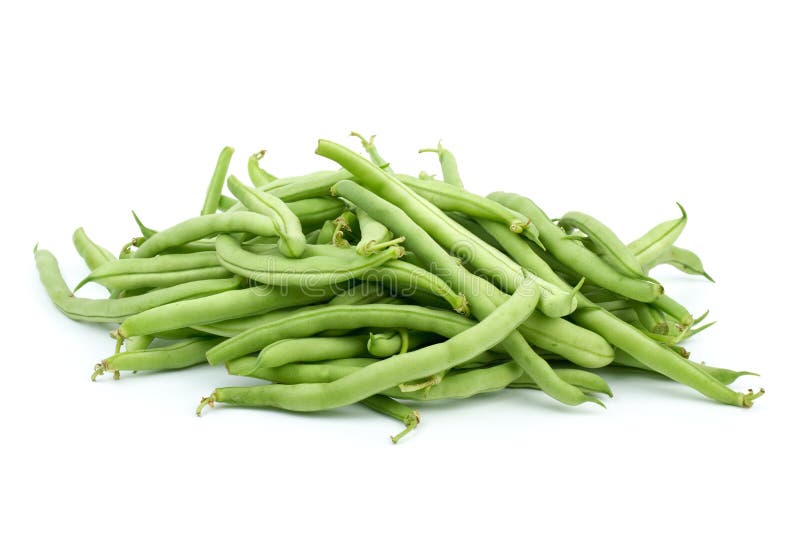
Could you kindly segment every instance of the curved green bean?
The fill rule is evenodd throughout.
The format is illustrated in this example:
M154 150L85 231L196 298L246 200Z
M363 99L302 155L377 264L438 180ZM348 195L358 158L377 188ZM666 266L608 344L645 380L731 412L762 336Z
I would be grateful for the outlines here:
M651 264L665 249L672 245L679 236L687 223L687 213L681 204L677 203L681 213L681 217L677 219L664 222L654 227L644 235L627 246L632 253L636 256L638 262L643 266Z
M456 160L452 153L448 150L444 148L440 142L436 148L428 148L420 149L418 153L424 153L429 152L436 153L438 156L443 176L444 182L454 187L463 188L463 183L458 170Z
M220 197L231 158L235 150L230 147L224 147L220 153L217 163L208 187L205 200L201 211L201 215L209 215L217 212Z
M249 177L251 181L256 188L263 188L278 179L260 167L259 161L265 156L266 152L264 149L251 155L248 160L247 168Z
M351 336L333 337L289 338L276 341L263 348L258 355L257 367L275 368L289 363L300 362L310 362L361 357L366 355L368 335L353 335Z
M83 227L79 227L74 232L72 236L74 247L91 271L110 261L116 260L116 256L106 249L98 245L91 240L86 233Z
M155 371L179 369L206 362L205 357L206 351L219 343L221 339L190 339L165 347L119 352L97 364L91 378L94 382L97 377L107 372L113 372L114 378L118 380L120 371Z

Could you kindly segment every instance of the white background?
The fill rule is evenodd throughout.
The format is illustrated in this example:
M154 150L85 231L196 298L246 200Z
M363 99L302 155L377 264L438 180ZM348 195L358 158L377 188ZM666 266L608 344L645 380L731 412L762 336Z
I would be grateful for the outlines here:
M4 190L2 408L0 532L12 535L77 528L83 534L131 533L362 532L393 534L520 529L538 533L789 533L796 509L798 361L796 231L800 99L798 13L793 2L587 2L446 4L434 2L363 3L340 1L323 3L139 3L15 2L0 9L0 141ZM226 144L237 148L232 170L245 176L245 156L261 148L270 150L263 165L280 177L329 166L313 153L317 137L358 145L346 135L352 129L379 134L378 145L398 170L436 172L435 157L415 152L442 139L456 154L467 186L480 194L503 188L530 195L553 216L580 209L605 221L628 240L677 213L674 200L685 204L691 220L679 243L700 252L717 285L665 269L657 272L671 294L720 322L690 345L693 356L724 367L756 370L763 376L739 380L737 388L766 387L767 393L750 411L712 403L684 387L638 374L606 374L616 394L605 411L597 407L565 408L535 392L509 392L422 408L423 422L415 433L397 447L388 441L398 424L356 406L313 416L217 407L198 419L192 413L197 400L216 386L246 383L214 368L89 382L92 365L111 352L113 344L100 327L79 325L58 315L39 286L31 251L37 241L58 255L69 283L77 282L86 271L71 247L71 230L82 224L93 238L115 250L136 232L128 210L135 209L154 228L197 213L218 152Z

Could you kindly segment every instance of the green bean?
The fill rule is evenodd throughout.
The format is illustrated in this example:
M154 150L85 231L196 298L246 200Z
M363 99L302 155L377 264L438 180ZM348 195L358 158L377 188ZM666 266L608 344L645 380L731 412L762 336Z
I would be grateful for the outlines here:
M402 248L393 247L373 256L365 257L357 254L354 250L337 248L333 246L308 246L299 259L288 259L275 255L257 255L246 251L229 235L219 235L217 239L217 254L222 265L232 272L261 283L280 286L299 286L305 288L317 288L321 286L328 286L351 279L390 260L400 257L403 252Z
M215 169L209 184L205 200L201 211L201 215L208 215L213 214L217 211L220 197L229 165L234 149L230 147L224 147L219 155Z
M655 282L627 276L618 272L585 247L571 240L566 239L566 233L559 227L552 223L542 210L527 198L511 194L497 192L487 196L531 218L532 223L539 231L541 239L550 254L571 269L606 288L623 296L643 302L652 302L663 293L663 288Z
M116 256L109 251L93 242L87 235L82 227L78 227L74 232L72 237L75 248L90 270L94 270L107 262L116 260Z
M129 352L143 350L147 349L153 341L154 341L155 337L150 335L146 335L142 336L132 337L124 341L124 345L125 351Z
M669 328L664 313L649 304L635 303L633 307L638 319L647 331L656 334L665 335L669 333Z
M131 211L134 219L144 239L148 238L158 232L144 225L138 216L135 211Z
M282 288L263 286L249 288L232 290L207 296L184 300L159 306L129 317L123 321L119 329L120 335L125 338L133 336L150 334L162 331L209 324L266 313L274 310L318 303L330 296L334 289L321 289L315 293L294 287Z
M561 368L556 368L555 371L563 380L587 392L598 393L602 393L613 398L613 392L603 378L588 371L579 369ZM531 379L524 376L508 385L512 388L540 388Z
M503 294L487 281L465 270L461 264L455 260L408 215L413 213L416 220L431 217L429 223L433 224L439 220L421 206L408 204L404 207L394 205L350 181L342 181L334 188L368 212L374 211L373 217L380 213L383 222L394 232L407 237L410 246L429 266L435 266L449 284L466 295L477 318L483 318L497 307L495 300ZM588 401L599 402L559 379L546 362L534 352L519 332L512 332L503 345L518 364L538 382L549 395L569 405L575 405ZM340 164L348 166L360 177L370 176L378 180L383 172L345 149L329 142L321 142L320 152L335 157ZM375 180L377 190L382 186L394 197L392 186L402 191L402 185L393 184L390 176L383 174L386 181ZM564 293L570 302L574 301L571 295ZM448 220L442 213L441 218ZM519 273L525 273L518 267ZM433 211L439 210L432 206Z
M376 357L383 358L387 357L410 350L416 349L424 345L430 344L434 342L439 342L439 338L435 334L419 331L414 331L408 332L405 338L401 335L402 331L382 331L384 332L370 333L366 347L369 354Z
M515 234L523 234L535 243L539 243L539 235L538 231L528 218L492 200L466 191L456 186L417 179L409 178L401 181L419 195L443 211L456 211L471 217L495 221L505 224Z
M115 380L119 378L119 372L124 370L137 371L150 370L155 371L179 369L206 362L205 357L206 351L219 343L221 339L190 339L166 347L120 352L103 360L95 366L95 370L92 376L92 381L106 372L113 372Z
M238 202L234 199L224 195L221 195L219 201L218 206L218 210L222 212L226 212L235 206Z
M152 287L167 287L185 282L206 279L226 278L233 275L220 265L214 252L201 252L199 253L163 255L151 258L138 258L114 260L106 263L94 270L75 287L74 293L87 283L94 282L111 289L119 290Z
M316 363L292 363L273 368L259 367L257 357L246 356L234 359L224 363L229 374L256 378L283 384L328 383L342 378L368 365L380 362L375 358L353 358L339 359Z
M381 223L371 217L364 211L357 208L356 213L358 219L360 232L360 239L356 246L356 250L359 254L367 256L386 246L386 244L395 245L390 243L394 235Z
M259 162L267 152L264 149L251 155L248 160L247 168L249 177L251 181L256 188L263 188L278 179L260 167Z
M313 198L322 198L329 195L329 191L331 186L340 180L352 179L354 176L345 170L338 170L334 171L325 171L317 172L304 176L280 179L261 189L267 191L287 202L305 200Z
M460 176L455 158L450 151L442 147L440 142L436 148L430 148L420 149L418 153L432 152L438 155L440 164L442 169L443 178L444 182L455 187L463 188L463 183Z
M234 318L227 320L205 324L200 324L192 326L192 328L205 333L222 337L231 338L251 329L276 320L290 316L301 310L321 307L319 304L303 307L288 307L270 311L266 313L253 315L245 317ZM324 303L325 297L319 299L320 303ZM257 348L252 351L261 350Z
M572 314L572 320L604 337L609 343L624 350L651 368L720 402L749 408L752 403L761 393L738 393L729 389L719 382L688 364L676 354L631 326L604 310L597 307L579 294L579 309ZM510 194L491 194L490 196L531 217L535 224L537 215L544 215L533 203L523 197ZM545 235L549 233L549 228L543 225L539 229L546 246L549 240L544 240Z
M357 276L362 281L377 282L386 287L392 288L401 296L421 290L444 299L454 311L469 316L470 312L466 297L460 293L456 293L443 279L424 269L400 260L389 260L383 264L375 267Z
M745 371L738 371L710 366L703 363L699 363L686 359L687 362L706 373L725 385L730 385L739 377L747 375L758 376L756 373ZM642 363L623 351L618 350L615 357L614 364L630 368L634 368L644 370L650 372L656 372Z
M350 135L356 137L360 140L363 147L369 156L371 160L375 165L384 169L389 173L393 173L392 169L386 161L380 155L374 143L375 135L370 136L368 140L361 135L355 132L351 132Z
M280 238L277 244L281 252L288 257L296 258L301 255L306 244L305 238L299 218L293 213L283 201L267 192L262 192L248 187L235 178L232 174L227 181L228 188L249 210L270 217L275 223L276 231Z
M507 255L511 256L494 237L484 229L481 226L478 222L470 217L460 213L459 212L447 211L446 214L449 218L453 220L471 234L474 235L475 239L481 240L496 249ZM501 224L496 224L504 229L506 228Z
M589 368L599 368L607 365L613 360L614 354L613 348L603 338L592 331L573 324L564 319L547 317L535 311L518 329L526 341L538 347L562 356L577 365Z
M681 217L677 219L664 222L654 227L644 235L638 239L628 244L628 248L636 257L638 262L643 266L650 265L665 250L674 243L681 233L687 222L687 213L681 204L677 203L681 213Z
M694 322L692 315L686 308L667 295L663 295L652 302L652 306L658 310L678 320L679 323L683 326L691 326Z
M287 206L295 213L301 222L304 232L306 232L316 229L326 221L334 218L341 214L345 207L341 200L330 197L324 198L315 197L291 202L287 202Z
M374 395L361 401L361 404L375 411L393 418L402 422L406 427L404 430L390 438L395 444L403 437L416 428L420 421L420 417L418 412L412 408L393 399L382 395Z
M364 335L353 335L340 337L288 338L273 342L259 352L257 366L271 368L294 362L314 362L335 359L355 358L365 356L368 336Z
M701 260L698 255L689 250L672 245L646 266L645 269L649 271L654 267L661 264L668 264L687 274L694 275L700 275L712 282L716 281L706 272Z
M135 253L136 258L152 257L170 248L183 245L193 241L220 233L245 232L260 236L277 236L275 223L268 217L250 212L229 212L227 213L209 214L189 219L153 235L144 242Z
M644 272L634 253L621 241L611 229L589 215L574 211L566 213L558 222L566 228L575 228L585 233L594 245L599 249L601 256L622 273L635 278L644 277Z
M216 365L261 349L270 344L284 338L295 338L306 337L332 329L387 328L403 328L434 332L447 337L452 337L472 326L474 322L455 313L410 305L389 305L372 304L352 306L343 305L307 308L272 322L262 323L227 340L217 347L207 356L210 363Z
M55 258L49 251L36 248L35 258L41 281L54 305L64 314L74 320L90 322L119 322L132 315L157 306L181 300L208 295L239 287L238 278L191 282L153 291L139 296L115 299L92 299L75 297L64 281Z
M373 303L375 300L380 299L389 295L385 288L381 285L371 282L360 282L354 286L336 294L328 303L330 305L356 305Z
M478 324L439 344L425 347L416 351L391 357L365 367L341 379L325 384L273 385L219 388L202 401L197 411L198 415L204 405L217 402L243 406L271 406L297 411L314 411L352 404L404 382L431 375L469 360L504 341L508 336L534 309L539 296L538 288L532 278L526 278L509 300L495 310ZM211 356L213 349L208 352L207 357Z

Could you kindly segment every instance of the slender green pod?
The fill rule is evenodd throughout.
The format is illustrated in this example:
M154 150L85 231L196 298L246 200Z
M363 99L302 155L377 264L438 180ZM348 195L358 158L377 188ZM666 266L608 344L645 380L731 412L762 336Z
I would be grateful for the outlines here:
M406 435L416 428L420 421L420 415L416 410L389 397L381 395L374 395L364 399L360 403L374 411L398 420L405 425L405 429L399 433L389 437L395 444Z
M218 210L222 212L227 212L232 208L237 205L238 201L237 200L221 194L218 205Z
M363 147L369 156L371 160L375 165L384 169L389 173L393 173L393 171L387 162L380 155L374 142L375 136L374 134L367 139L358 133L352 132L349 134L359 139Z
M286 203L287 205L295 214L301 222L304 232L308 232L316 229L326 221L335 218L345 210L345 204L340 200L329 196L324 198L320 197L315 197Z
M41 281L54 305L64 314L74 320L89 322L120 322L131 315L168 303L208 295L233 289L239 286L238 278L191 282L163 289L159 289L142 295L116 299L92 299L75 297L63 279L56 259L49 251L36 248L35 259Z
M584 246L573 240L569 240L564 230L553 223L540 208L527 198L513 194L496 192L487 196L531 218L532 223L539 231L541 239L550 254L571 269L590 280L620 295L642 302L651 302L663 294L663 288L659 284L649 280L627 276L614 269Z
M360 239L356 246L356 251L362 255L367 256L390 245L395 245L390 243L392 241L393 235L386 226L374 219L362 209L356 208L356 214L358 219L360 232Z
M260 167L260 160L265 156L266 152L264 149L251 155L248 160L247 168L249 177L253 185L257 188L262 188L277 180L277 178Z
M157 348L120 352L103 360L95 366L95 370L92 376L92 381L107 372L114 372L114 378L118 380L120 371L156 371L180 369L206 362L205 353L215 345L219 343L220 339L201 338L182 341L172 345Z
M399 353L403 353L409 350L413 350L425 345L440 342L440 337L433 333L418 331L409 331L404 338L402 332L407 330L387 330L378 332L370 332L367 344L367 350L370 355L381 358L385 358Z
M275 224L271 218L260 214L238 211L204 215L186 220L169 228L154 234L141 245L133 256L137 258L152 257L168 249L183 245L199 239L222 233L246 232L258 236L278 236Z
M190 281L231 277L232 274L220 265L214 252L200 252L185 254L170 254L149 258L137 258L112 260L95 269L75 287L74 292L86 284L92 282L116 290L143 288L163 288Z
M613 392L605 380L598 375L582 369L560 368L554 368L555 372L565 381L577 387L586 392L605 394L610 397L613 397ZM508 387L515 388L529 388L540 389L529 377L523 376L511 383Z
M106 249L93 242L88 236L83 228L79 227L74 232L72 237L73 243L75 248L90 270L93 270L108 262L116 260L116 256Z
M234 176L230 175L227 181L228 189L251 211L270 217L275 223L276 230L279 236L278 247L285 256L296 258L302 254L306 243L301 223L298 217L283 201L267 192L258 191L246 186Z
M690 250L672 245L656 258L644 267L647 272L656 266L663 264L668 264L687 274L703 276L711 282L715 282L713 278L707 273L699 256Z
M256 286L242 289L230 290L207 296L183 300L150 309L129 317L122 322L119 329L120 335L125 338L140 335L154 334L164 331L211 324L263 314L276 310L319 303L332 295L335 289L320 289L316 292L308 292L304 289L293 287L282 288L265 286Z
M315 362L335 359L358 358L366 355L368 335L353 335L351 336L331 337L295 338L284 339L273 342L261 350L258 356L257 367L273 368L290 363L299 362Z
M567 213L559 219L559 224L567 230L571 228L577 229L584 233L599 251L604 261L606 261L622 273L635 278L644 277L645 273L635 254L621 241L611 229L598 220L584 213L572 211Z
M425 153L429 152L436 153L438 156L443 176L444 182L455 187L463 188L463 183L459 173L455 157L453 155L450 151L444 148L440 142L436 148L428 148L420 149L418 153Z
M220 153L217 163L208 187L204 203L201 211L201 215L209 215L217 212L220 197L234 149L230 147L224 147Z
M228 235L219 235L217 239L217 254L222 265L231 272L261 283L278 286L295 286L306 288L328 287L354 278L390 260L399 258L403 253L402 248L393 247L369 257L363 257L351 249L343 249L332 246L308 246L300 258L290 259L277 255L257 255L244 250L236 240Z
M656 226L642 236L638 239L630 243L627 247L636 257L641 266L645 266L649 265L657 259L661 253L667 249L677 240L684 228L687 222L687 213L681 204L677 203L681 213L681 217L677 219L664 222Z
M635 302L632 308L636 314L639 321L646 330L654 334L665 335L669 333L669 328L666 317L663 312L657 309L650 304L646 304Z
M758 376L758 374L747 371L737 371L729 369L710 366L703 363L688 360L686 361L725 385L730 385L739 378L743 376ZM617 350L613 365L639 369L651 372L655 371L621 350Z
M243 387L218 388L208 397L203 399L197 411L198 415L205 405L217 402L243 406L276 407L296 411L313 411L349 405L408 381L428 376L470 360L500 343L534 310L539 295L538 288L533 279L527 278L519 287L512 297L479 323L444 342L388 358L362 368L338 380L326 384L270 385Z

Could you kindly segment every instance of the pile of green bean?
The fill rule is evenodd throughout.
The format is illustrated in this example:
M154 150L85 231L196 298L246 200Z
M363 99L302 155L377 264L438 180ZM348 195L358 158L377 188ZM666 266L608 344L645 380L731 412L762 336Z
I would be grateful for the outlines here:
M643 369L686 385L717 401L748 408L764 391L739 393L728 386L741 376L752 373L714 367L692 360L682 343L709 326L668 295L648 272L662 263L711 280L697 254L673 245L688 221L682 206L680 218L661 223L630 244L623 243L612 230L588 214L573 212L552 220L531 200L516 194L498 192L483 198L464 189L453 154L441 146L420 150L438 155L443 181L397 173L379 154L373 141L357 135L369 158L333 142L320 140L316 153L340 165L340 169L278 179L260 167L263 151L248 158L249 186L228 173L233 149L222 149L200 214L159 231L148 228L133 214L140 233L115 255L91 241L81 227L73 235L74 245L92 272L70 291L52 254L36 247L35 258L42 283L55 306L73 320L114 324L115 353L96 365L92 380L106 373L179 369L201 364L224 365L231 374L264 380L255 386L218 388L202 399L196 413L216 403L307 412L360 404L401 421L406 429L392 438L395 442L419 424L419 413L406 403L465 397L511 388L536 389L568 406L591 402L603 405L597 395L613 395L607 383L592 370L616 367ZM73 292L90 282L108 289L108 299L77 298Z

